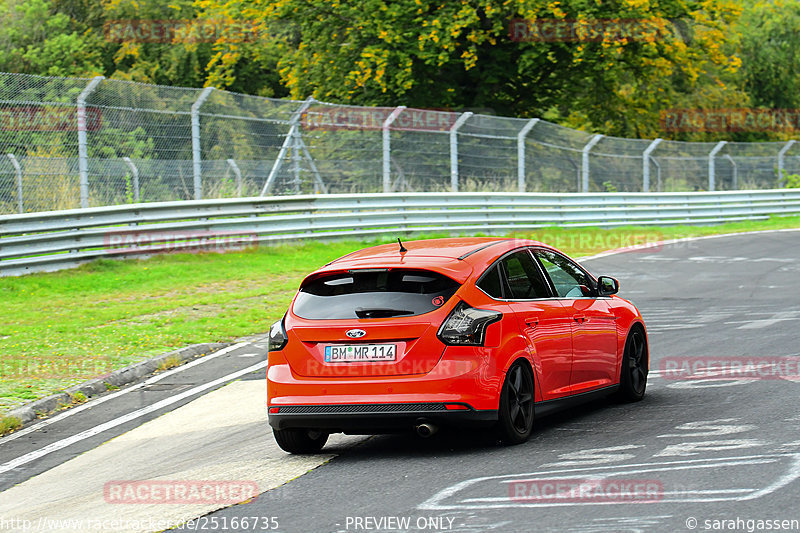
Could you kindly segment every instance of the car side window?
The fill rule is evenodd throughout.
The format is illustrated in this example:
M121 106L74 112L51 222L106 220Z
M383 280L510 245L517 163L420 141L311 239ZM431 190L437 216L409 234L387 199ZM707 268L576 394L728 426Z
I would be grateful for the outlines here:
M493 298L498 299L504 298L502 286L502 280L500 276L499 267L497 263L485 272L476 285L488 295Z
M509 255L500 261L500 266L504 275L510 299L529 299L550 297L550 293L547 286L530 254L526 249Z
M590 287L591 283L585 273L575 264L563 256L552 252L537 249L534 253L541 263L551 280L559 297L578 298L586 296L583 292L581 286Z

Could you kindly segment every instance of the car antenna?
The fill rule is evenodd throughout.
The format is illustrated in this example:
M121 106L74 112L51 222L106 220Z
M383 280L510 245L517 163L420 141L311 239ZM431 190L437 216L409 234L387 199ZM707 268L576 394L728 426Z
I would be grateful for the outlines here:
M397 238L398 243L400 247L399 251L400 253L404 253L408 251L403 245L400 239L401 238Z

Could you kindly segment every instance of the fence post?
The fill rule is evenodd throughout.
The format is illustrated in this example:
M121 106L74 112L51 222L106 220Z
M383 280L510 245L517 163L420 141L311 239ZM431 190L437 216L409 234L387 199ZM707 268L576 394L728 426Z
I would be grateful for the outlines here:
M518 134L517 139L518 174L518 192L525 192L526 188L526 179L525 142L527 135L534 126L539 122L540 118L534 118L527 122Z
M22 175L21 167L17 159L14 154L8 152L7 156L15 170L18 200L18 211L21 215L24 211L23 200Z
M231 158L227 159L227 163L233 172L235 177L237 190L237 197L242 197L242 177L240 169L234 159Z
M397 106L392 112L384 121L382 125L382 156L383 170L382 174L383 180L383 192L387 193L391 192L391 164L390 126L407 106Z
M458 148L457 131L473 114L472 112L465 112L458 118L450 129L449 133L450 137L451 178L451 188L452 192L458 192L459 188Z
M191 106L191 125L192 147L193 172L194 194L194 199L198 200L202 199L202 161L201 146L200 129L199 110L215 87L205 87L202 91L197 99Z
M783 180L784 165L785 155L788 151L797 141L795 140L789 140L783 147L780 151L778 155L778 181Z
M661 166L658 162L655 157L650 157L650 159L655 166L656 164L657 174L657 192L662 192Z
M310 96L292 116L289 121L290 127L283 144L275 161L261 192L261 196L266 196L271 188L288 150L294 141L295 135L295 131L299 126L299 121L302 115L315 100Z
M643 153L643 181L642 186L643 192L649 192L650 188L650 158L651 154L662 141L664 139L657 138L653 140Z
M291 146L291 153L292 169L293 181L295 188L295 193L300 195L300 159L301 161L300 147L303 143L301 138L302 134L298 122L298 127L294 128Z
M602 134L597 134L590 139L590 140L584 147L582 150L582 192L586 193L589 192L589 179L590 175L589 158L589 151L605 136Z
M132 175L133 185L133 197L134 203L139 203L140 199L139 172L136 166L129 157L122 157L123 160L127 165L131 171Z
M709 191L715 191L715 158L717 154L727 143L727 141L720 141L711 151L708 156L708 187Z
M88 154L86 124L86 99L93 93L96 88L105 78L104 76L95 76L88 84L79 95L76 102L77 106L78 146L80 202L82 208L88 208Z

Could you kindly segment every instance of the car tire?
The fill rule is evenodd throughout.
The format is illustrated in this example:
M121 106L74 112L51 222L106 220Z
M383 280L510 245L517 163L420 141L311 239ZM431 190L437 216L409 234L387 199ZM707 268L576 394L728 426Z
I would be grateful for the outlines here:
M534 413L534 391L533 376L529 366L521 361L516 361L509 369L506 375L500 396L498 418L496 429L498 437L507 444L519 444L527 441L533 431Z
M273 428L273 433L276 441L280 448L288 453L297 454L311 454L318 453L326 443L329 435L327 433L305 429L290 429L278 430Z
M646 336L640 327L634 327L629 333L626 341L622 359L619 389L617 395L618 399L625 402L634 402L642 400L645 395L648 371L649 355Z

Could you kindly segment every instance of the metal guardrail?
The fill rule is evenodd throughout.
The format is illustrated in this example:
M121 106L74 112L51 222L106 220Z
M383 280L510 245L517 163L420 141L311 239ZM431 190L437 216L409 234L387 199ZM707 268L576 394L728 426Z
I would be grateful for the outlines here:
M778 190L683 193L542 194L538 193L420 193L366 195L312 195L152 203L0 216L0 276L14 276L32 272L72 267L98 258L139 256L181 250L220 250L303 239L334 239L430 232L504 234L551 226L593 226L707 224L738 220L766 218L771 215L800 214L800 188Z

